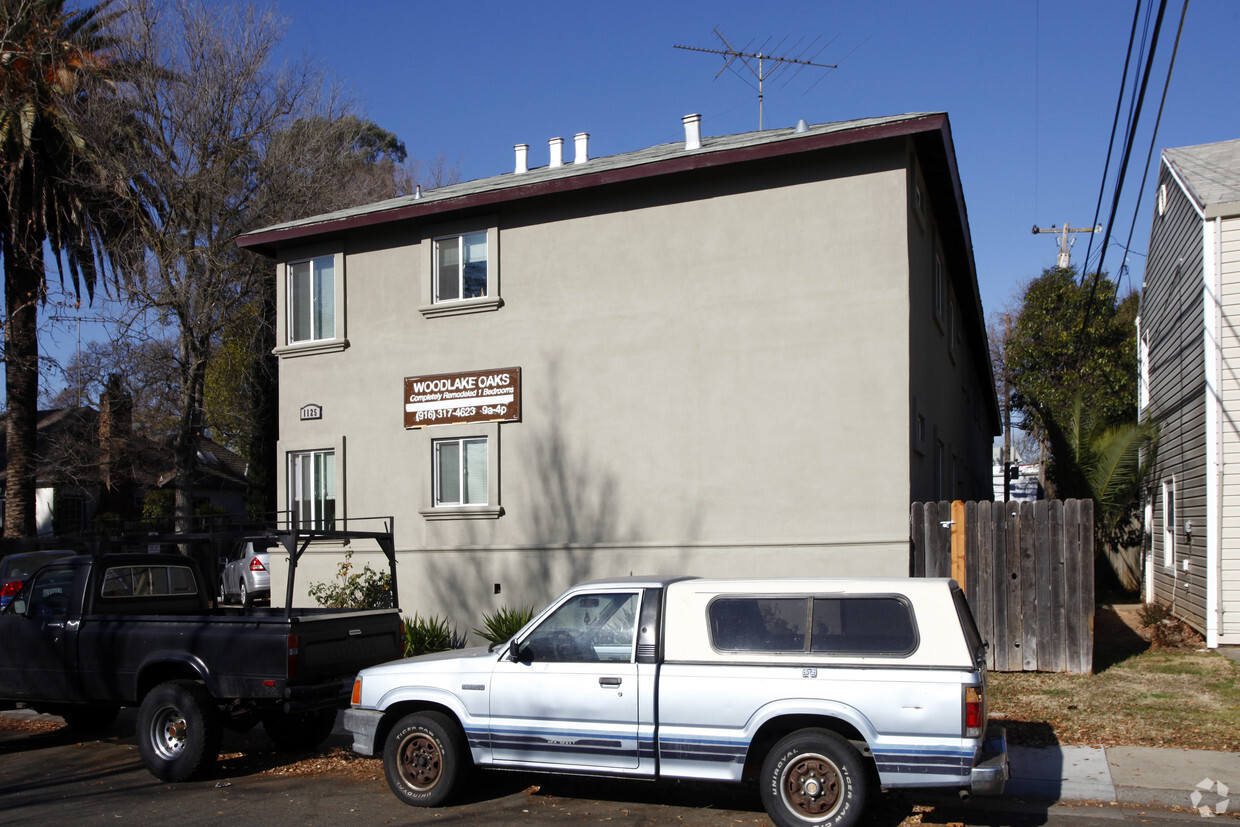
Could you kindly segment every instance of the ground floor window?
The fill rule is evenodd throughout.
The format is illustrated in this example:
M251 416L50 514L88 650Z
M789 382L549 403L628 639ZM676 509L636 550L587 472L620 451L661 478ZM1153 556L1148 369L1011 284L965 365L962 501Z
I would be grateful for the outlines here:
M488 505L488 440L485 436L468 438L436 440L433 444L434 468L435 506Z
M334 528L336 505L335 451L309 451L290 454L289 475L289 502L293 520L299 528L326 530Z

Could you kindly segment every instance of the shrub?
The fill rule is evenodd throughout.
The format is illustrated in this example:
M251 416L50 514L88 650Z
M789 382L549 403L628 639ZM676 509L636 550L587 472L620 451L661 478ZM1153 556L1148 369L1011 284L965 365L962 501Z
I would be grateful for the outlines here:
M1168 607L1158 602L1143 604L1137 615L1142 626L1148 628L1153 627L1165 620L1171 617L1171 612Z
M483 629L475 628L473 631L493 645L503 643L509 640L534 617L534 607L511 609L503 606L493 614L483 614Z
M424 618L415 613L412 619L405 617L403 621L404 656L408 657L460 648L463 643L445 618L434 616Z
M366 609L371 608L388 608L392 606L391 577L389 572L377 572L366 563L360 572L355 572L352 560L353 552L351 548L344 553L344 559L339 565L335 582L328 583L313 583L307 593L321 606L332 608Z

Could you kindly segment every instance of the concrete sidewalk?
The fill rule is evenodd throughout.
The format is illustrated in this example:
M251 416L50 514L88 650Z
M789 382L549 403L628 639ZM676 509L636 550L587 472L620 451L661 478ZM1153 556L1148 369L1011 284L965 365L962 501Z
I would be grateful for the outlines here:
M1005 788L1004 798L1023 798L1047 801L1094 801L1138 806L1179 807L1201 811L1205 808L1215 815L1240 812L1240 754L1202 750L1188 750L1142 747L1066 747L1034 748L1009 746L1011 776Z

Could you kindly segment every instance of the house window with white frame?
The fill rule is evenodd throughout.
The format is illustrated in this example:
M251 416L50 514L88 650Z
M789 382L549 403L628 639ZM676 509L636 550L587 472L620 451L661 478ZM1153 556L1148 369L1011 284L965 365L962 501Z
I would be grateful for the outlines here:
M488 477L489 447L487 437L470 437L468 438L434 440L433 445L434 485L434 507L489 505Z
M295 452L289 455L289 504L295 524L302 529L333 529L336 516L335 452L331 450Z
M334 339L336 331L335 290L335 262L333 256L325 256L287 264L288 282L288 344Z
M1167 568L1173 567L1175 563L1175 510L1176 486L1174 476L1169 481L1165 480L1162 483L1162 511L1163 533L1163 565Z
M434 302L438 303L486 297L488 293L488 245L486 230L434 238Z

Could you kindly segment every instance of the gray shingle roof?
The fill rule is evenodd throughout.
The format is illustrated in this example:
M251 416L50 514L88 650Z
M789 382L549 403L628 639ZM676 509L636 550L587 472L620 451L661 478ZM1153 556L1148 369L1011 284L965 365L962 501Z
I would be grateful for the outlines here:
M524 173L507 173L455 184L424 192L420 196L408 195L262 228L243 234L242 239L281 230L306 227L366 215L378 214L416 204L426 204L466 196L568 178L584 174L635 167L689 154L704 154L769 144L794 138L845 131L921 118L940 113L911 113L899 115L869 118L808 126L808 132L797 133L794 127L767 130L715 137L701 136L702 149L686 151L682 140L622 154L592 158L582 164L566 163L559 167L532 168Z
M1240 138L1221 142L1185 147L1164 149L1164 156L1189 189L1191 194L1204 209L1211 215L1229 215L1240 214Z

